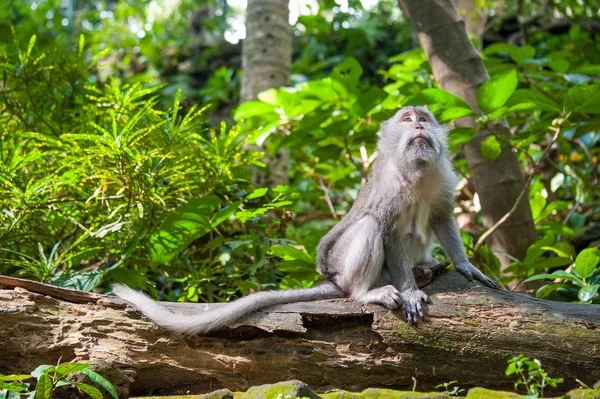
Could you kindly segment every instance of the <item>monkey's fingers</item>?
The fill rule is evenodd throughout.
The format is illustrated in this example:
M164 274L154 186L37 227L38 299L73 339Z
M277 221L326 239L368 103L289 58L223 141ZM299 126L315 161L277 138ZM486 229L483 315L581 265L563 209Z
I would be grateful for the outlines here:
M481 272L479 270L478 273L475 273L474 276L475 279L480 282L485 286L489 288L496 289L502 289L501 285L496 281L490 278Z

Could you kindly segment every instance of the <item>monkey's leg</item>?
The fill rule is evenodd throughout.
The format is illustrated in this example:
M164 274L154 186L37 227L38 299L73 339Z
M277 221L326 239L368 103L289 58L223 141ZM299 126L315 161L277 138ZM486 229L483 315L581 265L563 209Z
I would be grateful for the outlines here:
M351 298L363 303L372 303L382 305L390 309L395 309L401 306L401 299L400 292L391 285L384 286L384 280L382 274L384 255L382 233L378 223L370 216L364 216L344 233L337 242L330 259L336 259L339 272L335 278L336 284Z
M413 258L418 252L422 251L422 247L414 247L412 243L404 241L404 248L402 239L399 237L397 232L393 232L391 236L386 238L384 242L385 257L386 267L389 271L393 286L400 292L403 314L407 321L412 324L416 324L419 319L424 317L426 310L426 304L430 303L427 295L422 291L418 289L417 283L413 273L414 259L410 259L412 254Z

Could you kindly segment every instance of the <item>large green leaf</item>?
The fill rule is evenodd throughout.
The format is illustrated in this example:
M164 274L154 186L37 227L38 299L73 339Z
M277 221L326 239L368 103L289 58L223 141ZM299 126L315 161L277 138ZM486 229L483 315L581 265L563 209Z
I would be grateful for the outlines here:
M52 396L52 390L53 386L51 378L47 374L43 373L38 379L36 385L35 395L35 399L50 399Z
M576 86L570 89L564 97L564 105L566 110L571 112L595 114L600 114L600 85L589 85L581 84L583 85Z
M341 83L349 92L353 92L357 89L359 80L362 75L363 71L362 67L355 58L351 57L346 59L332 71L331 77Z
M489 136L481 143L480 148L482 155L491 162L495 161L502 152L502 148L500 143L495 136Z
M403 105L425 105L442 104L446 107L453 107L470 109L469 105L462 99L444 90L436 88L430 88L428 89L422 90L406 99Z
M510 56L515 62L519 64L523 64L525 60L535 58L535 47L528 45L523 47L514 47L510 49Z
M111 394L114 399L119 399L116 390L110 381L109 381L97 373L92 370L88 368L81 371L84 374L89 377L91 381L99 385Z
M77 383L73 382L71 385L78 388L82 391L87 394L94 399L103 399L104 397L101 392L101 391L94 387L90 385L82 383Z
M211 229L210 220L211 216L219 207L220 201L217 196L211 195L206 197L190 199L187 204L181 206L169 214L158 232L152 235L149 240L150 251L152 262L156 264L163 264L170 261L194 240L208 233Z
M503 106L513 93L517 87L518 81L517 73L513 68L508 71L494 76L483 84L479 89L477 93L477 103L484 114L489 114Z
M89 363L82 363L70 362L68 363L64 363L57 366L55 371L57 379L60 379L68 375L73 373L78 372L89 367Z
M451 146L455 146L466 143L470 141L475 137L478 132L478 130L474 128L466 127L460 127L456 128L449 132L448 136L449 142Z
M593 274L596 270L596 268L600 260L600 250L593 248L587 248L580 252L576 259L575 265L575 269L578 274L585 279Z
M552 111L559 112L559 107L557 103L543 94L535 90L529 89L517 89L511 96L506 103L509 108L509 111L520 111L540 109L541 110Z
M379 87L373 86L359 96L356 101L353 105L351 111L360 116L364 116L375 107L381 103L388 95L388 94Z
M247 101L239 106L236 110L234 116L234 120L247 119L255 116L267 114L275 112L275 108L273 105L269 104L259 101Z

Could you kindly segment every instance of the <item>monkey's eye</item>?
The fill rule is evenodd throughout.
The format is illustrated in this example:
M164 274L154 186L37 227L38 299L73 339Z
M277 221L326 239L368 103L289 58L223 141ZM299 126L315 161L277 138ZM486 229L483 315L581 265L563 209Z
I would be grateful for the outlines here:
M413 120L409 117L405 117L403 121L406 122L410 122Z
M426 122L426 119L424 117L420 117L419 120L419 122Z

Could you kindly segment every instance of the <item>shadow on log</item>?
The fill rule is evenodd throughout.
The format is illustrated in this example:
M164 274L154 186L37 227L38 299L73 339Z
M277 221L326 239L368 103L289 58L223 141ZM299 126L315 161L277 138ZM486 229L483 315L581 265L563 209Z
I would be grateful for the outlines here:
M443 381L458 380L461 388L483 386L493 389L512 390L514 380L504 375L508 358L521 353L540 360L551 376L565 378L559 393L578 386L575 377L591 386L600 379L600 305L586 305L552 302L501 291L491 291L477 284L468 282L455 271L443 274L424 290L433 300L428 319L415 328L408 325L398 313L377 306L363 305L344 299L292 304L272 307L249 316L230 329L205 336L183 338L164 331L114 297L72 291L0 276L0 374L29 372L41 364L55 364L59 359L92 362L97 370L111 381L123 396L210 392L220 388L243 391L252 386L293 379L304 381L319 393L334 389L361 391L370 387L412 389L415 378L417 391L432 390ZM174 312L193 313L218 305L171 303L167 305Z

